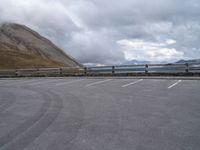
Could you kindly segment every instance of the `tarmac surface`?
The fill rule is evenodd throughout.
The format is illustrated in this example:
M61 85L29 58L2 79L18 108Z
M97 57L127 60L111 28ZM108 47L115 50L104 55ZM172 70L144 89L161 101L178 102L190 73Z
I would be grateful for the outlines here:
M17 79L0 79L0 150L97 150L200 150L200 80L165 79L131 78L36 78L21 78Z

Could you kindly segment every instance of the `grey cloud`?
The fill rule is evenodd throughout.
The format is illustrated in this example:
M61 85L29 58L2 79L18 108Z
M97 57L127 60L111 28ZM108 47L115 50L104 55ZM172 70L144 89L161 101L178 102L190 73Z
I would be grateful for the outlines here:
M153 1L147 0L83 0L31 0L27 1L21 0L0 0L0 22L8 21L20 23L27 25L31 27L50 39L62 48L68 53L79 60L83 63L91 63L110 64L119 63L125 61L124 49L116 42L124 39L129 40L135 39L145 41L148 43L161 43L167 39L172 39L176 41L175 44L167 46L166 48L173 48L180 52L184 52L184 58L196 58L200 57L200 46L199 42L200 38L200 4L199 0L155 0Z
M67 44L66 43L67 47L66 49L70 49L70 47L74 47L74 49L81 49L81 51L75 51L71 52L74 56L78 56L82 62L87 63L97 63L101 64L102 63L111 64L120 63L120 61L124 61L124 55L122 51L116 46L115 40L112 40L112 36L108 35L110 34L103 33L96 31L84 31L79 33L75 33L71 36L73 37L71 41Z

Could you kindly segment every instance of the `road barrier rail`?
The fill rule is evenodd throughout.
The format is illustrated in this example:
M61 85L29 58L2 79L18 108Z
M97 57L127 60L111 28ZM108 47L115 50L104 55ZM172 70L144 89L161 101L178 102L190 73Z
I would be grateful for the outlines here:
M37 77L54 76L78 76L83 75L84 71L84 69L78 68L65 67L61 68L42 68L26 69L14 69L4 70L0 70L0 77Z
M0 77L16 77L37 76L139 76L143 75L148 76L163 76L161 75L168 76L200 76L200 64L191 64L183 63L185 64L180 64L174 63L176 64L147 64L127 65L106 66L95 67L75 68L70 67L56 68L44 68L24 69L16 69L4 70L0 70Z
M178 74L185 75L200 74L200 64L190 64L186 63L182 64L174 63L176 64L144 64L130 65L126 65L108 66L94 67L86 68L87 70L86 72L89 74L107 74L120 75L118 74L135 75L139 74L152 75L154 74L159 75L167 75L165 74L180 75Z

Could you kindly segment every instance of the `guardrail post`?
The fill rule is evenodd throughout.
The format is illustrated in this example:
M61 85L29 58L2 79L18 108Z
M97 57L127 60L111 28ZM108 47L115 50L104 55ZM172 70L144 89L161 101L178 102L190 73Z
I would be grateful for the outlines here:
M145 73L148 73L148 64L146 64L145 67Z
M39 68L38 67L36 71L38 76L39 74L40 76L39 69Z
M84 70L84 75L87 76L87 67L85 67Z
M115 74L115 66L112 66L112 74Z
M188 63L184 64L186 65L186 70L185 70L188 74L189 70L189 64Z
M60 75L64 74L63 73L63 69L61 67L60 69Z
M18 76L18 70L15 70L15 76Z

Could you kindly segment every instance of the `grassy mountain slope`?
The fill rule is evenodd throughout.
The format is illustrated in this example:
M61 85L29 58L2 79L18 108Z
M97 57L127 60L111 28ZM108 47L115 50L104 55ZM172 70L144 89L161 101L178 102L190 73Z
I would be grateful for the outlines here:
M54 45L52 42L38 34L38 33L25 26L17 24L3 24L0 28L0 69L7 69L26 68L57 67L79 67L83 66L74 59L68 55L64 53L61 49Z

